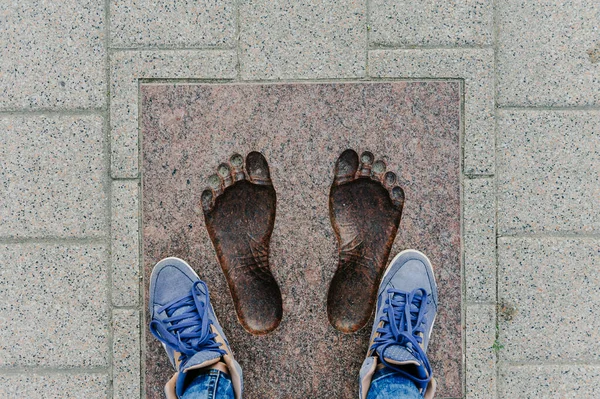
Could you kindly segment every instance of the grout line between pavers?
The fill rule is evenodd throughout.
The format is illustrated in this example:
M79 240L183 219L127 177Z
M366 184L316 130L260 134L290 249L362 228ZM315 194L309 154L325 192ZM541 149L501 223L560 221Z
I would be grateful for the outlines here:
M235 35L236 35L235 40L236 45L235 47L237 60L236 61L236 77L238 81L241 81L241 48L240 44L241 36L240 13L240 0L234 0L235 14L235 26L236 24Z
M107 53L128 52L141 52L162 51L166 52L177 51L230 51L235 50L235 47L174 47L148 46L142 47L112 47L108 49Z
M493 80L494 116L493 144L495 177L493 185L494 189L494 215L495 237L494 243L495 247L495 279L496 284L494 318L495 345L499 339L499 321L498 317L499 289L499 248L498 244L499 240L498 209L499 198L498 183L498 175L499 171L498 166L498 123L499 119L498 98L498 45L499 33L498 14L497 9L499 5L497 0L493 0L492 5L492 17L493 21L492 32L493 56L493 72L494 76ZM494 351L495 363L495 370L496 390L495 395L497 399L500 399L500 358L499 351Z
M240 81L233 79L214 79L192 78L149 78L137 79L142 84L185 84L189 83L229 85L241 84L248 85L274 85L297 84L358 83L380 83L403 82L431 82L465 81L463 78L451 77L421 77L417 78L411 77L398 78L380 77L372 77L366 76L362 78L346 78L300 79L244 80Z
M572 366L576 367L583 366L589 366L600 367L600 361L567 361L569 360L562 361L517 361L519 362L512 361L507 361L503 360L501 365L508 367L559 367Z
M506 106L496 105L497 110L502 111L522 111L531 112L554 111L558 112L579 111L600 111L600 106L590 105L592 106Z
M111 79L110 67L111 63L110 53L111 37L111 7L110 0L104 0L106 27L105 36L106 54L105 58L106 102L107 111L104 117L105 122L106 154L106 163L107 167L106 171L107 187L108 215L108 234L109 238L107 278L108 322L108 380L107 394L108 398L114 398L114 361L113 354L114 334L113 305L113 294L112 285L113 263L112 255L113 249L113 211L112 190L113 182L111 177L112 173L111 169L112 165L112 130L110 125Z
M488 301L466 301L464 304L465 306L470 308L477 307L481 307L496 306L496 302L487 300Z
M459 84L460 90L460 116L459 139L460 162L459 166L460 214L460 221L459 225L460 231L460 261L461 302L460 306L461 322L461 336L462 348L461 352L462 380L462 397L466 399L467 369L467 343L466 330L467 322L466 303L467 295L466 272L466 252L463 237L465 237L465 184L467 177L465 173L465 155L466 133L465 109L466 105L466 100L465 96L466 88L465 80L461 79Z
M370 51L373 50L390 50L388 51L397 50L482 50L494 48L492 45L427 45L396 45L392 44L388 45L380 43L375 43L367 49Z
M123 182L140 181L140 177L118 177L116 178L112 178L112 181L115 182Z
M102 108L78 109L76 108L71 109L65 108L59 108L53 109L47 108L49 109L16 109L0 110L0 116L71 116L104 116L108 109Z
M464 177L468 180L478 180L493 179L495 176L495 174L484 173L480 174L468 173L470 174L464 174Z
M600 239L600 232L596 233L587 233L565 232L553 233L555 232L549 232L545 233L532 233L530 234L526 233L504 234L497 234L498 239L528 239L532 238L541 239L551 239L555 238L572 239Z
M145 287L145 279L143 243L143 234L142 230L143 216L143 165L143 133L141 128L142 120L141 115L142 103L140 86L141 82L138 78L138 116L137 120L138 140L138 193L138 263L138 274L139 278L138 285L138 305L140 309L138 317L140 327L138 332L139 344L139 363L140 376L139 381L141 399L146 397L146 330L145 326L146 320Z
M365 7L366 11L365 20L366 30L365 61L365 72L364 76L367 77L369 76L369 54L370 32L371 28L370 23L370 0L365 0Z
M124 311L128 310L135 311L140 311L142 307L141 305L113 305L112 308L114 310L119 310Z
M109 367L78 368L45 367L34 366L36 367L24 367L4 368L0 368L0 375L8 375L31 374L63 374L67 375L78 374L101 374L105 375L109 372Z
M110 245L110 238L102 236L96 237L66 237L48 236L46 237L0 237L0 244L4 244L8 245L13 244L48 244L71 245L83 244L106 245Z

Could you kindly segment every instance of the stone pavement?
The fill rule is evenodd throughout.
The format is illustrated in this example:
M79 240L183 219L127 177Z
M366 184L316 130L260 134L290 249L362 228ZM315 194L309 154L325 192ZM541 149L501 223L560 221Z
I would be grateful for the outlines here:
M140 249L139 84L146 82L245 82L425 79L461 79L464 96L462 218L463 280L462 306L465 343L464 398L551 398L600 396L600 365L598 339L600 236L600 37L598 31L600 4L595 0L566 1L482 0L431 1L371 0L308 2L209 0L193 2L114 0L1 1L0 7L0 277L0 398L131 398L143 396L142 327L143 310Z

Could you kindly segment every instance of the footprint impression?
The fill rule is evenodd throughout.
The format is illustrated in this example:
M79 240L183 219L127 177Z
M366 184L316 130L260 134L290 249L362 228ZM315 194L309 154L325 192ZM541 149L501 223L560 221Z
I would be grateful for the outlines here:
M252 152L247 155L244 169L244 158L238 154L233 155L228 163L223 163L218 166L217 173L209 177L209 187L200 195L207 229L228 284L239 320L244 329L253 334L265 334L275 329L282 319L282 300L279 287L271 272L268 260L270 239L274 225L276 210L276 194L271 181L268 164L263 155L258 152Z
M404 202L404 190L396 184L396 175L392 172L386 172L386 164L382 161L374 161L374 155L368 151L361 154L360 161L356 152L350 149L343 152L336 162L334 181L330 190L329 205L331 222L339 244L339 263L329 288L327 304L328 317L331 324L337 329L346 333L354 332L365 326L371 316L376 299L378 286L399 226Z

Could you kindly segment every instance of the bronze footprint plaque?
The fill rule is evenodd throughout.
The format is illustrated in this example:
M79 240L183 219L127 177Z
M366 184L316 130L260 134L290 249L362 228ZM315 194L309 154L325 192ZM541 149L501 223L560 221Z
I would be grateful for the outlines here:
M187 260L210 288L213 305L237 358L244 370L245 398L356 398L358 372L367 349L372 317L369 302L361 309L343 304L344 285L362 287L361 278L334 278L342 270L359 270L363 277L365 298L388 258L407 247L424 251L433 262L439 289L439 311L428 352L438 384L437 397L460 397L462 393L462 366L460 228L460 109L461 87L459 81L430 81L422 82L374 82L310 84L142 84L143 241L146 299L147 279L154 264L164 256L177 256ZM145 390L148 398L162 398L163 384L173 373L159 343L147 332L145 350ZM340 164L338 160L347 148L355 150L357 172L345 182L355 160ZM252 237L240 242L230 240L245 232ZM240 211L253 223L240 223ZM243 299L262 294L255 304ZM345 211L349 209L366 209L363 214ZM246 175L239 176L235 169L241 168Z

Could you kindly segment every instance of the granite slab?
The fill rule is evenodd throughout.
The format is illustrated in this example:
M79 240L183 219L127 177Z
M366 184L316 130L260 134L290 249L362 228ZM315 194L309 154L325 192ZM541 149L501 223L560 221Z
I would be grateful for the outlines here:
M459 81L400 81L396 82L244 84L141 84L141 109L143 200L143 251L145 298L147 304L148 278L155 263L165 256L178 256L188 261L209 287L216 312L238 360L244 369L245 398L355 398L358 387L357 375L368 346L370 325L354 334L341 334L329 324L326 311L327 289L337 265L337 244L329 217L328 197L336 159L344 149L368 150L386 162L388 170L396 172L406 197L402 218L391 256L408 247L424 251L434 264L440 297L440 308L428 353L439 385L437 397L462 397L463 363L461 261L461 90ZM236 152L244 155L259 150L267 159L277 196L277 213L271 243L270 264L283 296L283 320L276 330L265 336L252 336L239 325L228 288L204 224L199 197L219 164ZM145 346L145 387L147 398L162 398L163 385L173 372L159 343L147 331Z

